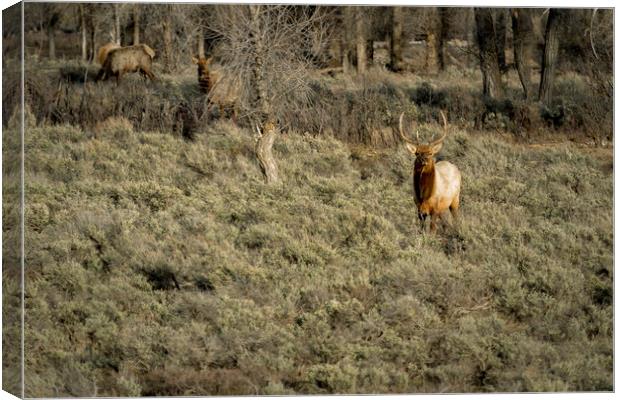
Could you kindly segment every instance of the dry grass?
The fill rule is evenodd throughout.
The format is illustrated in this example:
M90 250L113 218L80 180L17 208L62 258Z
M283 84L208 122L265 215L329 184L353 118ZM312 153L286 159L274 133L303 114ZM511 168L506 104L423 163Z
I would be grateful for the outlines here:
M284 180L280 186L264 187L253 155L250 132L224 121L201 127L193 143L165 133L139 131L120 119L103 122L94 130L67 125L33 127L27 131L27 232L26 396L101 396L332 393L378 393L612 390L613 183L611 155L603 159L568 143L533 149L501 139L453 128L441 155L458 165L464 175L460 230L444 227L438 236L421 235L411 194L411 160L403 148L370 152L360 145L353 149L334 139L297 134L284 134L273 147ZM19 287L4 279L5 315ZM3 135L6 155L17 149L16 135ZM16 345L16 332L5 330L4 349ZM14 203L4 201L5 219L15 214ZM15 225L4 220L4 237L13 235ZM5 199L15 194L16 186L3 186Z

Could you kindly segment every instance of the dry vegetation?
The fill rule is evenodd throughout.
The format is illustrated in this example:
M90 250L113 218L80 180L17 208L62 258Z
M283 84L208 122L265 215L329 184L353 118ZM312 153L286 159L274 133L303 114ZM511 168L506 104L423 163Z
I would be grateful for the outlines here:
M458 165L463 174L462 219L458 233L446 226L440 235L421 235L411 192L411 160L403 147L375 151L363 146L349 146L333 138L288 132L274 146L283 183L273 186L263 185L248 130L223 120L198 125L194 141L148 129L138 130L139 120L113 116L92 127L38 124L31 114L26 137L27 227L26 396L115 396L237 394L612 390L612 159L608 149L585 151L573 144L532 147L452 126L441 155ZM3 135L5 152L17 151L14 129ZM18 295L18 288L5 282L6 302ZM5 202L4 216L14 215L12 204ZM16 337L8 335L4 346L15 345ZM425 125L423 135L437 125ZM5 197L16 188L6 186ZM406 107L419 113L425 108Z
M94 81L98 68L78 58L80 33L96 32L77 16L98 20L100 30L114 19L116 7L101 4L108 14L74 8L58 26L42 7L34 17L57 31L57 56L45 56L45 32L31 25L25 75L26 127L25 143L26 293L26 397L464 392L613 391L613 204L612 109L611 24L603 23L597 33L600 60L580 55L578 68L565 63L580 36L562 45L551 102L525 102L516 70L503 73L501 98L482 97L482 77L471 45L458 45L473 27L458 15L473 17L469 9L456 10L452 43L445 42L449 63L442 71L419 73L419 64L430 64L416 33L409 25L403 70L387 72L388 51L377 46L372 65L357 74L344 63L321 74L327 51L319 45L313 66L302 65L303 74L294 75L285 61L299 56L278 50L265 64L269 72L261 84L276 106L263 122L277 120L279 133L273 149L280 182L265 184L256 153L252 122L263 94L248 93L259 75L248 48L260 55L256 34L246 43L236 37L246 31L225 14L198 14L194 8L159 6L142 15L142 38L155 38L154 82L127 75L120 84ZM20 70L17 61L3 58L3 389L19 393L18 354L20 336L19 237L19 96ZM419 125L422 138L435 133L440 109L447 111L450 131L439 156L457 165L463 176L459 227L441 226L437 235L421 233L412 192L412 160L396 134L400 112ZM233 90L212 103L200 90L190 55L199 32L204 48L207 28L228 37L228 58L214 50L214 81L241 85L242 102ZM256 24L286 49L291 28L282 14L266 12L278 23ZM124 45L130 34L132 7L121 7ZM369 25L376 41L393 21L382 11L386 21ZM238 121L223 107L235 100L241 107ZM95 54L95 38L82 46L84 60ZM612 17L609 9L597 17L603 22ZM406 14L425 21L414 8ZM17 37L10 34L14 59ZM60 26L75 29L66 38ZM532 88L538 85L538 73L532 75ZM279 86L264 86L284 76Z

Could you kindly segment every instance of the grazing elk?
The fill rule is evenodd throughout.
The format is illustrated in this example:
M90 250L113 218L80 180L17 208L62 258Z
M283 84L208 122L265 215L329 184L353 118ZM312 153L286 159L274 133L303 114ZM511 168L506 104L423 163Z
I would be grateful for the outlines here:
M99 48L97 58L99 64L103 66L104 63L107 58L108 53L112 50L118 48L122 47L121 46L115 43L108 43Z
M110 50L97 76L97 80L104 80L109 78L115 76L118 84L125 73L139 72L144 76L152 80L157 79L152 72L152 61L155 55L155 51L145 44L139 44L131 46L123 47Z
M461 173L455 165L447 161L435 162L434 157L441 149L448 130L446 116L441 112L444 132L440 138L427 144L420 144L406 137L403 131L403 112L400 116L399 123L399 132L407 148L415 157L413 182L414 194L414 199L418 209L418 217L424 226L427 217L431 216L431 223L430 228L431 232L435 232L437 220L445 210L450 209L454 222L457 218L461 185Z
M212 60L212 57L206 59L203 57L195 58L197 57L192 57L192 62L197 65L198 76L198 80L200 89L203 93L209 93L213 86L213 82L209 68L209 66Z

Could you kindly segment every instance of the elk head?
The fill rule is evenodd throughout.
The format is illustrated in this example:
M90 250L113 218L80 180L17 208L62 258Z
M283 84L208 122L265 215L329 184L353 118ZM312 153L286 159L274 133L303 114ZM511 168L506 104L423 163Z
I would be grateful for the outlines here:
M459 203L461 180L460 172L456 166L446 161L435 162L435 156L441 149L448 130L446 117L442 110L441 115L443 122L443 133L441 137L426 144L419 144L419 136L416 130L416 141L409 139L403 132L403 112L399 117L399 133L409 152L415 156L413 184L415 202L418 208L418 217L424 225L427 216L431 216L431 231L436 231L436 222L443 212L450 208L454 220L456 220Z
M212 56L207 59L203 57L195 58L197 57L192 57L192 62L197 65L198 77L199 85L201 89L204 93L208 93L211 89L212 85L209 69L209 66L213 58Z

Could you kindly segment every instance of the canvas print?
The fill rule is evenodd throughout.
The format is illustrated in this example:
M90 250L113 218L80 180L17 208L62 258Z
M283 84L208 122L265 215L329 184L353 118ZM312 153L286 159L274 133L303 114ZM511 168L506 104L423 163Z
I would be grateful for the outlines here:
M400 394L613 391L613 47L614 9L229 4L67 3L23 2L3 10L2 114L3 182L2 189L3 389L20 397L97 397L338 394Z

